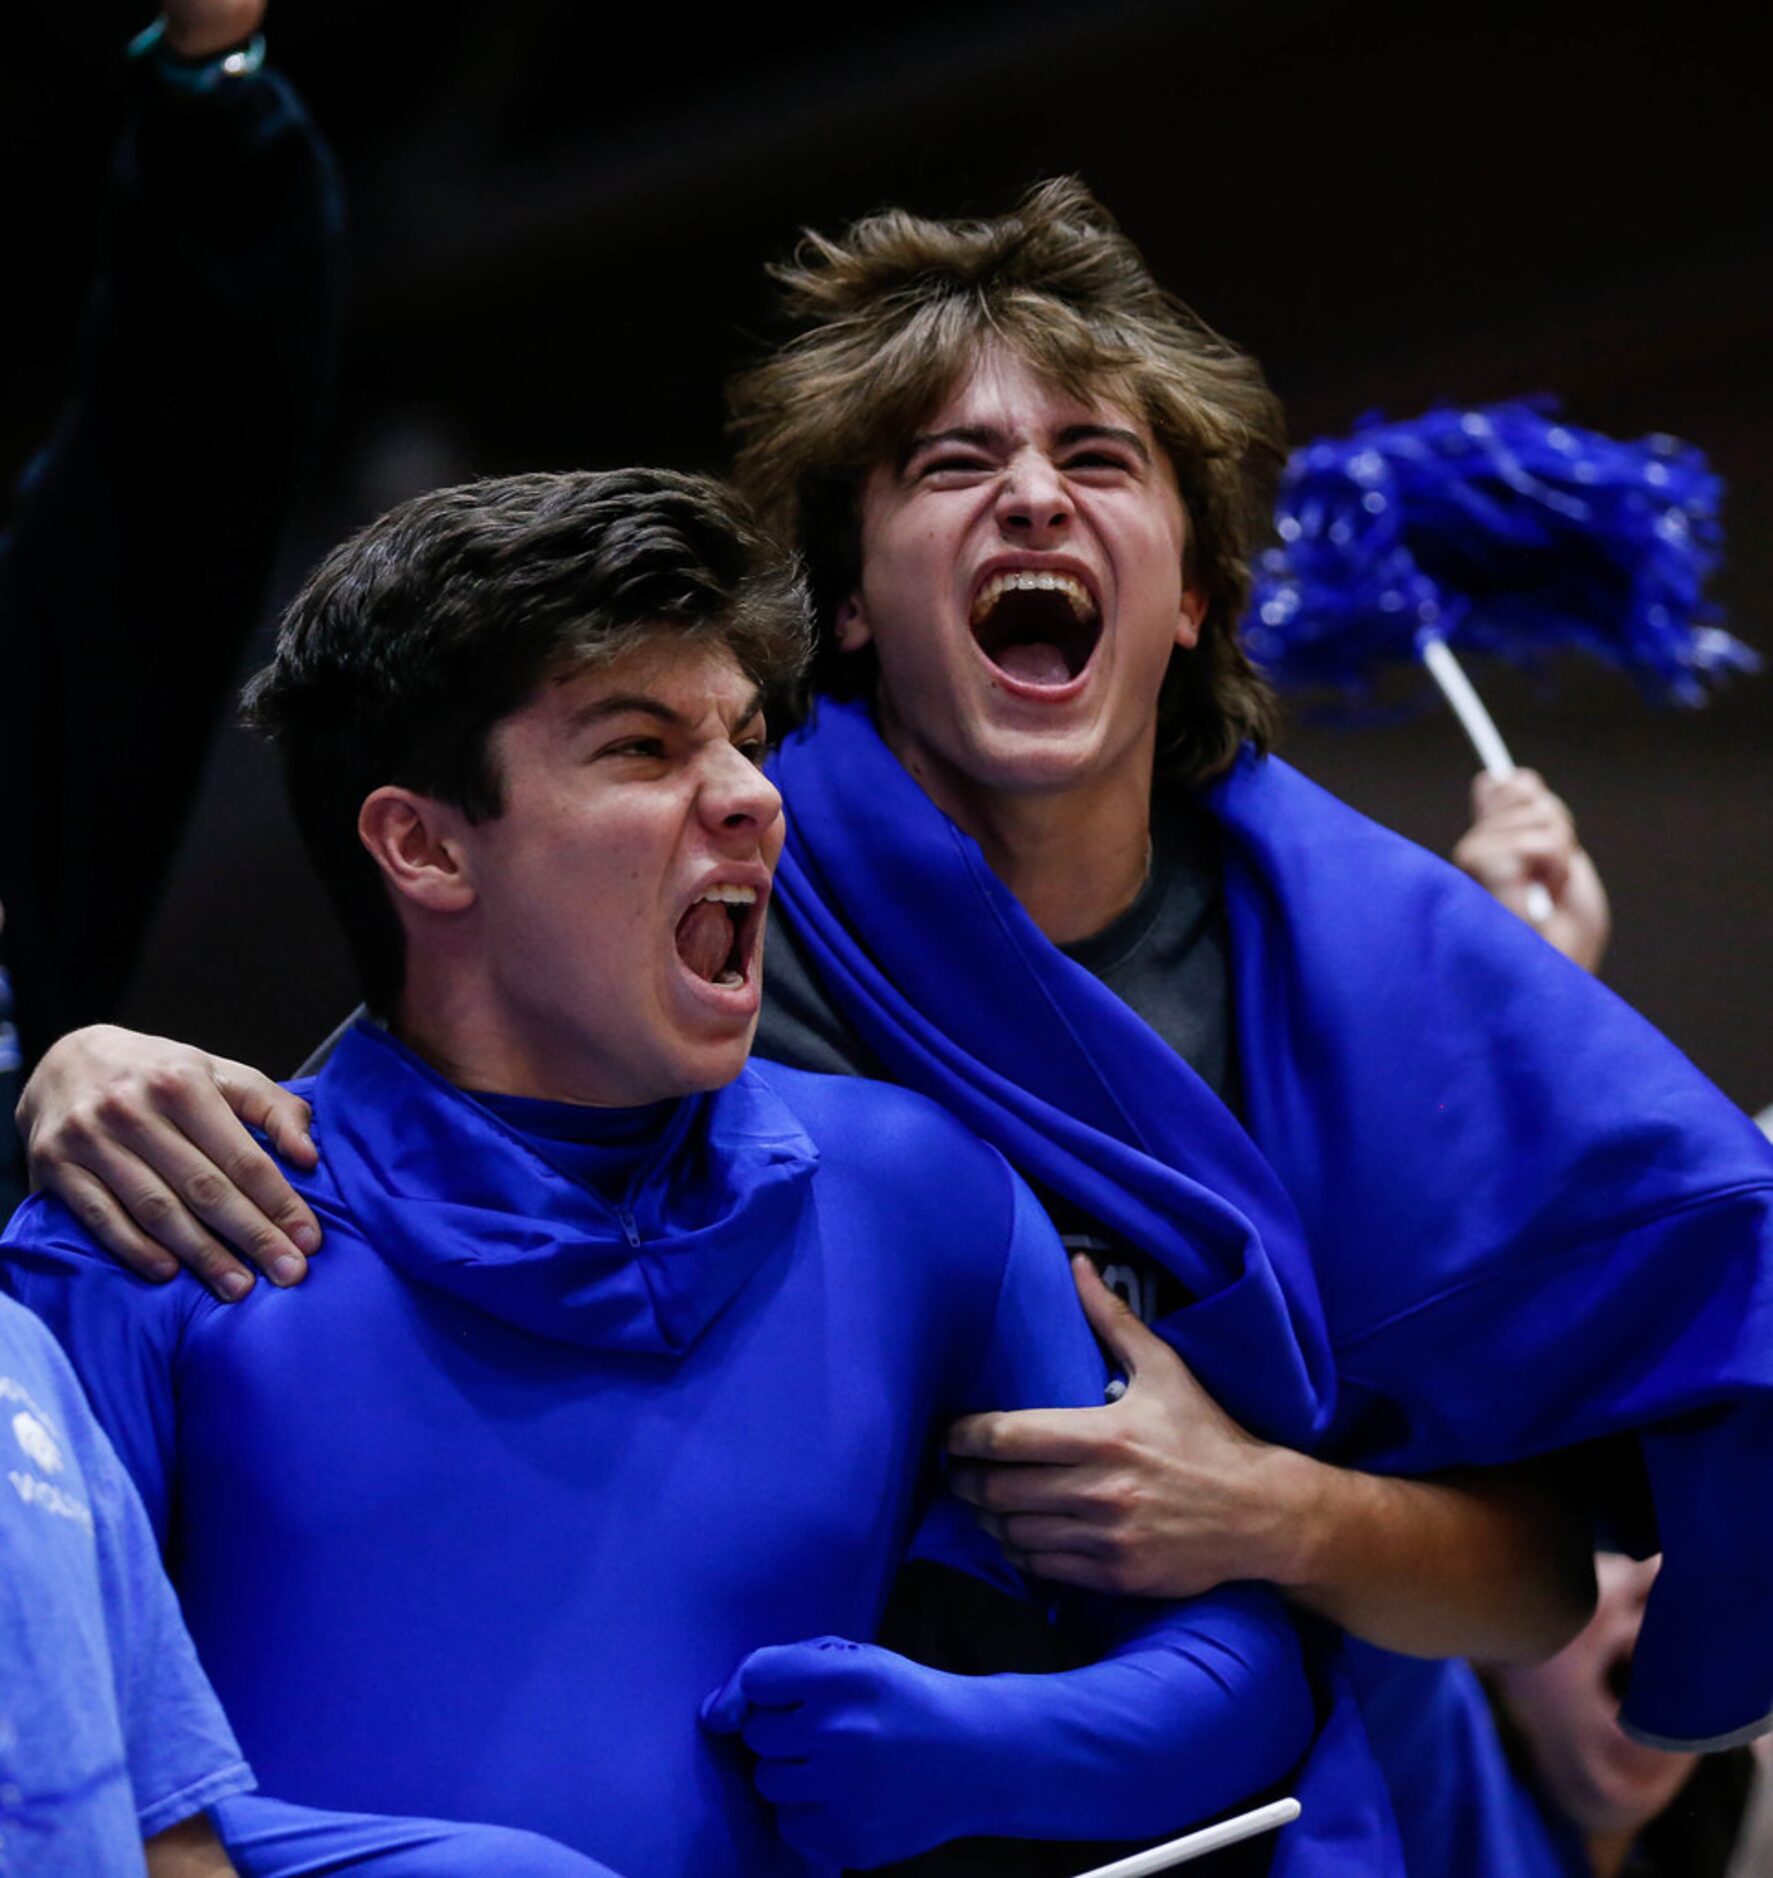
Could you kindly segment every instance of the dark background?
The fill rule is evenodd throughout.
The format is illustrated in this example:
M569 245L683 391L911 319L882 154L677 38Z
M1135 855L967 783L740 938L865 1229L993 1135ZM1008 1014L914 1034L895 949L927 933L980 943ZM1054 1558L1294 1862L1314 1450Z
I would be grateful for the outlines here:
M1624 435L1666 429L1701 444L1727 479L1729 560L1717 592L1738 635L1773 651L1773 388L1764 362L1773 296L1765 73L1751 27L1708 5L1660 9L1638 24L1618 9L1492 7L1457 13L1381 3L852 6L821 15L736 9L692 25L676 7L606 10L575 0L275 0L268 36L342 157L353 212L352 309L333 439L296 530L283 588L344 529L414 489L480 472L644 461L719 466L721 384L772 332L763 268L807 223L828 228L890 201L938 214L1002 209L1035 177L1080 171L1144 248L1159 276L1264 360L1301 436L1345 428L1362 412L1555 390L1577 422ZM1614 897L1618 935L1606 975L1748 1107L1773 1101L1773 683L1743 679L1700 714L1651 708L1610 672L1577 670L1541 694L1506 672L1484 686L1519 760L1541 767L1573 805ZM268 760L235 731L219 740L207 790L125 1016L285 1072L352 1002L342 954L285 826ZM122 101L113 52L146 9L15 0L1 8L0 131L9 179L0 469L16 471L52 417L86 271L99 178ZM1379 731L1296 731L1285 753L1368 812L1443 850L1460 831L1471 760L1451 720L1438 716ZM168 370L203 372L201 334Z

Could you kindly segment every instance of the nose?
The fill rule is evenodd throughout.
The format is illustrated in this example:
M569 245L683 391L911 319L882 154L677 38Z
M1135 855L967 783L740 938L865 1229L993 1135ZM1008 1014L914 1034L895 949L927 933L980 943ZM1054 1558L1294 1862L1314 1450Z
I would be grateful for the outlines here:
M714 751L698 800L703 821L712 830L742 837L744 846L753 843L781 817L782 799L774 784L745 753L728 744Z
M996 508L998 524L1005 537L1027 547L1047 546L1065 534L1075 514L1071 494L1058 468L1039 450L1025 447L1010 460L1000 488Z

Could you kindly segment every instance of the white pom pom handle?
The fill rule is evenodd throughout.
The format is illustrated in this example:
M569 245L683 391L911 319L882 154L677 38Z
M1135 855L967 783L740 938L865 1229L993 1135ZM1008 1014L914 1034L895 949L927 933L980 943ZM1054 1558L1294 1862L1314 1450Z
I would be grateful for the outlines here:
M1078 1874L1076 1878L1145 1878L1200 1857L1207 1853L1282 1826L1297 1818L1301 1810L1298 1800L1287 1798L1241 1814L1113 1863Z
M1427 635L1419 642L1419 655L1458 718L1488 775L1502 781L1514 773L1516 766L1494 722L1445 639ZM1534 881L1527 886L1526 912L1533 924L1542 926L1551 919L1554 909L1549 891L1542 882Z

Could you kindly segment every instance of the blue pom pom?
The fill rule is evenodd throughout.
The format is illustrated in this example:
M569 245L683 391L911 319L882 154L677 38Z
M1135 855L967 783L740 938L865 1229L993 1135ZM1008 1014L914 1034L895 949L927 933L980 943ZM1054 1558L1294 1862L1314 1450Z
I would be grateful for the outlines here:
M1280 543L1262 558L1243 637L1251 656L1280 686L1359 697L1385 669L1415 662L1424 635L1527 666L1559 647L1576 647L1628 671L1649 694L1689 705L1703 702L1705 681L1760 664L1754 652L1719 628L1701 590L1719 557L1719 482L1697 448L1662 435L1628 443L1563 424L1550 402L1516 402L1475 409L1440 409L1396 425L1369 416L1345 439L1320 439L1293 453L1276 509Z

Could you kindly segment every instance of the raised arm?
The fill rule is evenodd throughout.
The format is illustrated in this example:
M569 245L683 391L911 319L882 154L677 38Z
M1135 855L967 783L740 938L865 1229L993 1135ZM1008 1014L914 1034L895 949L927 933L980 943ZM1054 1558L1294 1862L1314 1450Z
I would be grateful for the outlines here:
M1504 780L1478 774L1471 787L1473 821L1452 852L1452 861L1573 960L1591 972L1598 971L1611 934L1610 906L1601 878L1580 841L1570 810L1535 771L1522 769ZM1543 886L1552 910L1542 923L1533 921L1530 889Z
M1542 1488L1532 1474L1508 1470L1455 1480L1397 1480L1342 1469L1256 1439L1215 1404L1168 1345L1147 1330L1082 1259L1074 1261L1078 1286L1091 1322L1129 1378L1125 1396L1103 1408L982 1414L959 1421L950 1435L952 1489L977 1508L1017 1564L1055 1582L1147 1596L1183 1597L1229 1581L1258 1580L1281 1586L1297 1601L1367 1640L1408 1654L1525 1662L1551 1655L1581 1628L1594 1602L1589 1521Z
M8 735L0 741L0 892L25 1062L34 1061L58 1033L113 1011L158 898L241 645L257 620L285 520L315 439L334 342L340 217L331 164L291 91L271 70L230 74L208 61L257 27L264 0L172 0L159 49L136 64L136 104L112 169L101 265L85 316L76 387L51 440L21 482L0 560L0 693L8 702Z

